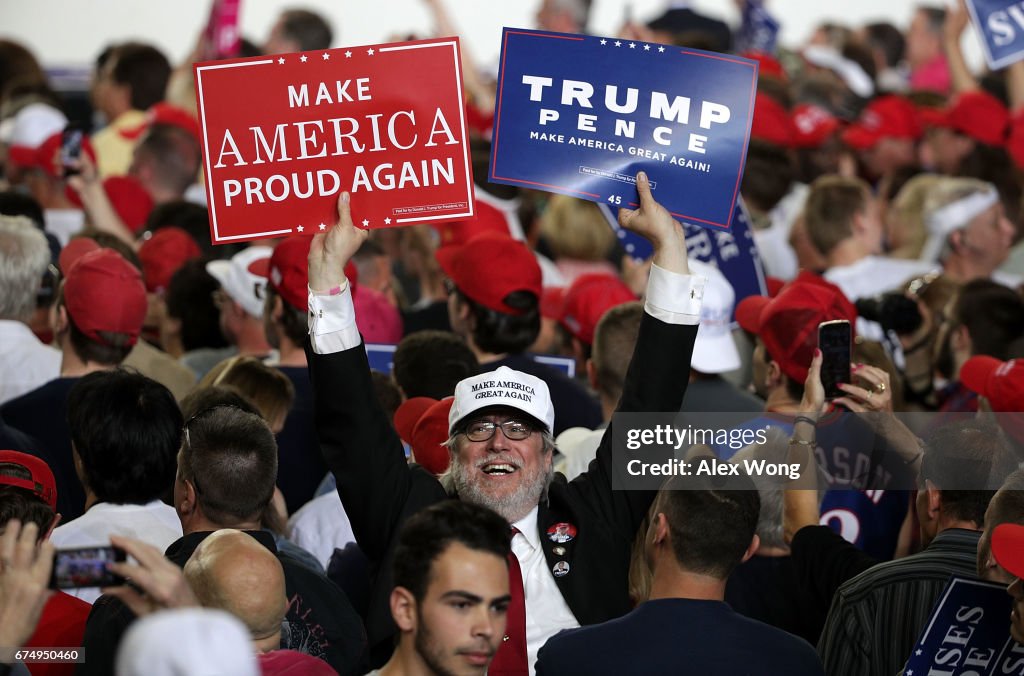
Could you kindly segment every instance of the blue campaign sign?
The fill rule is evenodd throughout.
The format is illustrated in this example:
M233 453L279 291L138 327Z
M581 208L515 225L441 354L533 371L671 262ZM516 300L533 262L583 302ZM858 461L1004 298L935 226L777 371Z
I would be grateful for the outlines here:
M749 137L757 79L757 62L739 57L638 41L504 28L501 53L489 180L569 195L617 207L638 207L635 175L641 170L647 172L655 198L679 219L704 227L728 229L738 197Z
M730 230L709 230L683 221L689 258L700 260L718 268L731 284L736 296L736 303L750 295L767 295L767 290L763 268L757 249L749 216L741 199L735 205ZM602 211L627 253L638 259L646 259L652 255L652 247L646 239L624 229L619 226L615 213L605 205L600 205Z
M1019 0L966 0L974 24L980 35L987 63L991 69L999 69L1024 58L1024 8Z
M397 346L390 344L366 344L365 347L369 363L371 369L388 375L392 374L394 354Z
M1009 634L1010 624L1011 600L1005 586L954 576L938 601L924 630L909 658L903 673L907 676L924 676L928 674L1020 674L1024 669L1024 646L1013 641Z

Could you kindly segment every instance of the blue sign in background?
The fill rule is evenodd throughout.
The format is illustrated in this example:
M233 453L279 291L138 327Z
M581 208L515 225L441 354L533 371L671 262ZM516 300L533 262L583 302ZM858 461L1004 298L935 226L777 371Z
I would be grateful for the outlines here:
M689 258L700 260L718 268L732 285L738 306L739 301L751 295L768 295L763 268L757 249L749 217L741 199L736 203L729 231L704 229L683 221ZM618 223L615 211L604 205L599 206L627 253L637 259L648 259L653 252L650 242L642 237L622 228ZM732 316L735 322L735 305Z
M1006 591L1006 586L953 576L938 601L924 630L909 658L903 673L907 676L924 676L928 674L1019 674L1024 660L1024 648L1010 637L1011 598Z
M704 227L729 228L737 198L747 150L757 79L757 62L741 57L630 40L504 28L489 179L496 182L565 194L617 207L637 208L636 172L646 170L655 198L677 218Z
M1024 58L1024 9L1020 5L1019 0L966 0L974 24L979 33L987 62L991 69L999 69Z

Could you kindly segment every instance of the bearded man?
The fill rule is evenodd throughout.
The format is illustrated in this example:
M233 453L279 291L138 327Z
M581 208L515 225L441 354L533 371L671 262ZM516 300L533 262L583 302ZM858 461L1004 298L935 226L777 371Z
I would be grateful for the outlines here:
M449 420L450 472L439 480L423 469L407 464L400 439L374 398L367 356L358 333L344 266L368 235L352 224L347 192L339 199L339 225L313 238L309 256L309 306L310 340L306 347L313 389L317 435L359 545L376 573L366 623L373 667L384 664L393 649L396 630L388 604L393 584L390 575L400 528L407 519L429 505L452 497L489 507L509 521L513 556L509 558L511 600L505 637L487 673L532 674L538 649L561 629L602 622L630 611L627 581L633 538L653 499L654 492L612 490L613 475L624 475L623 462L613 465L611 424L588 471L571 482L553 471L553 430L555 413L547 386L540 379L506 367L465 379L457 385ZM689 275L683 229L652 196L647 176L637 175L640 209L619 211L620 224L652 241L654 253L643 320L619 405L619 412L678 412L682 404L699 317L705 278ZM502 267L502 252L495 250L493 264L497 275Z

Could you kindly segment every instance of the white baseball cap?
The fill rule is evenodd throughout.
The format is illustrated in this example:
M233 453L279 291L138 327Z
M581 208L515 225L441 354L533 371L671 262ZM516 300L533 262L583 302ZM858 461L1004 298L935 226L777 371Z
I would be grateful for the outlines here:
M205 269L218 281L224 291L250 315L254 317L262 317L270 259L273 249L262 246L253 246L238 253L229 260L219 260L208 262Z
M735 300L735 293L730 283L717 267L701 261L690 259L689 266L692 274L705 277L707 281L704 289L699 328L691 360L692 369L707 374L720 374L738 369L742 363L732 335L731 326Z
M509 407L523 412L546 425L548 431L553 430L554 418L554 410L547 385L542 379L501 365L497 370L481 374L464 379L456 385L453 404L449 413L449 434L453 433L459 422L480 409L497 406Z
M54 107L44 103L33 103L22 108L16 113L0 122L0 141L12 147L20 147L32 149L38 148L48 138L64 129L68 122L64 114Z

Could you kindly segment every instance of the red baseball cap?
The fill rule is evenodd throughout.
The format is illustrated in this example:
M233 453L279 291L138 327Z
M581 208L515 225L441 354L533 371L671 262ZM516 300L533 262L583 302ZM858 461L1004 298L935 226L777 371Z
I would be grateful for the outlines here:
M85 236L78 236L71 239L66 246L61 249L58 260L59 267L65 276L77 260L86 254L103 248L93 239Z
M574 337L589 345L593 343L596 326L603 315L612 308L625 303L637 300L636 295L617 277L607 274L595 273L582 275L576 279L566 292L560 322Z
M60 156L60 151L63 139L63 132L59 132L50 136L35 150L34 155L30 158L26 155L12 154L10 158L13 163L25 166L31 166L41 169L53 178L63 178L63 167ZM94 163L96 162L96 154L87 135L82 137L82 152L87 154Z
M524 243L513 239L506 234L489 232L478 235L461 246L448 246L438 249L435 255L441 267L462 293L472 300L490 309L507 314L519 315L523 312L505 304L505 298L515 291L527 291L535 295L539 302L542 292L542 275L540 267L534 255Z
M798 148L817 148L824 144L827 139L837 132L841 125L841 121L824 108L811 104L800 104L792 110L792 119L794 135L793 145Z
M164 102L160 102L153 105L146 113L146 119L142 124L134 128L118 131L122 137L129 140L136 140L154 124L164 124L177 127L187 132L199 142L201 137L199 124L195 116L185 109Z
M146 291L140 271L114 250L102 248L82 255L65 271L64 300L68 314L78 328L90 339L101 343L105 342L99 332L108 332L128 335L130 339L127 344L134 345L140 333L147 310Z
M991 542L991 548L996 561L1001 567L1014 576L1019 578L1024 577L1024 526L1014 523L1003 523L996 526L992 533Z
M312 238L303 236L294 236L282 240L274 249L269 261L268 281L271 286L284 300L297 309L308 311L308 256ZM358 276L354 263L350 260L343 270L353 293L356 289Z
M960 379L964 386L989 400L993 412L1024 412L1024 360L1016 359L1005 361L986 355L978 355L970 358L965 362L960 372Z
M818 343L818 325L825 321L844 319L850 321L852 332L857 316L856 309L837 286L810 272L803 271L773 298L762 296L748 296L736 306L736 319L743 329L760 337L772 359L777 362L784 373L798 383L804 383Z
M773 77L784 82L788 80L787 75L780 61L766 52L752 50L741 53L742 57L757 61L759 64L759 68L758 72L759 76Z
M189 260L200 257L202 252L195 240L183 229L171 226L159 229L148 239L143 242L138 253L142 266L143 277L147 290L152 293L162 293L166 288L173 274Z
M103 180L102 185L107 196L116 212L126 226L134 233L139 233L155 206L154 200L138 180L129 176L112 176ZM80 209L83 205L80 196L72 189L68 187L65 192L70 202Z
M414 461L435 475L440 475L448 469L450 458L449 451L443 444L449 437L449 414L454 401L454 397L448 397L439 401L426 397L417 397L405 401L396 411L394 418L395 426L401 438L409 444L412 451Z
M53 509L56 509L57 497L56 483L52 471L45 461L32 455L12 450L0 450L0 470L5 465L14 465L30 474L30 478L20 478L0 472L0 485L17 487L30 491Z
M795 132L791 118L785 108L773 98L759 92L756 96L754 114L751 130L751 137L784 147L792 147L794 139Z
M510 236L509 226L505 213L493 206L479 200L475 200L474 207L476 216L471 219L467 219L438 224L433 226L440 238L439 247L458 246L481 234L491 232Z
M906 98L895 95L886 95L872 100L862 112L859 118L842 133L841 138L845 144L857 150L866 150L872 148L881 138L890 137L915 140L921 136L921 129L918 119L918 114L913 104Z
M961 133L979 142L993 146L1002 146L1006 141L1006 136L1010 120L1009 112L1004 104L994 96L984 91L969 91L958 95L941 117L934 121L935 126L945 127Z
M543 287L542 294L540 300L540 310L542 317L558 321L561 319L564 311L566 287Z

